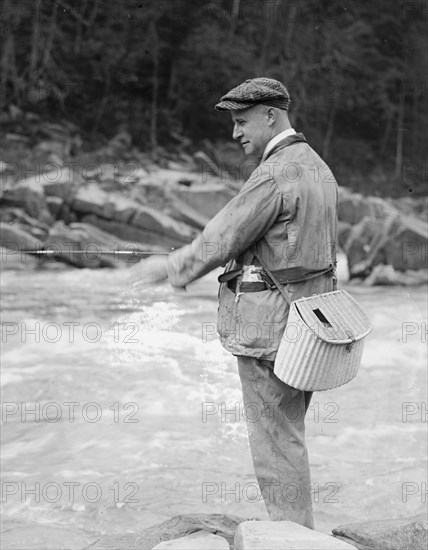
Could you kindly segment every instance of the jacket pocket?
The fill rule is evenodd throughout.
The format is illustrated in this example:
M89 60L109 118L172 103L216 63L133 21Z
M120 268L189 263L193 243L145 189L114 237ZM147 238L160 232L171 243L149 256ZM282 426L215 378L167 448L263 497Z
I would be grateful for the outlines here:
M226 285L222 283L219 294L220 299L218 313L218 330L223 346L236 355L245 355L259 357L270 357L277 351L287 320L289 307L277 289L243 293L235 295Z

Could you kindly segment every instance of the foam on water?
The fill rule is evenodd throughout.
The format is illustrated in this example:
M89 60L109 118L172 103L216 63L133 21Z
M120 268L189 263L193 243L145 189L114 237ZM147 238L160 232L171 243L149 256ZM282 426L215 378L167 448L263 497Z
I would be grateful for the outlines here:
M21 339L21 334L9 335L2 348L3 401L25 405L59 403L63 415L58 423L29 416L22 423L21 410L3 422L3 473L7 482L35 484L78 482L80 490L86 483L98 483L102 490L100 501L91 503L78 492L73 503L62 497L57 503L10 496L3 505L5 524L15 533L15 518L20 517L21 525L36 532L45 524L50 526L52 541L59 540L53 526L72 527L63 537L87 533L96 534L138 529L157 518L188 512L231 513L249 517L267 517L263 503L214 495L205 502L200 499L203 483L224 483L228 488L255 482L248 445L236 359L224 350L215 337L203 338L202 323L216 321L217 272L189 286L186 293L164 286L135 289L127 285L125 272L108 270L21 271L7 272L1 283L7 286L3 299L3 321L27 324L78 322L74 340L62 337L57 343ZM410 322L421 328L426 320L426 289L348 287L349 291L360 301L370 316L375 329L366 342L361 371L354 381L340 389L315 393L307 417L307 439L314 483L319 485L319 498L314 503L317 527L326 531L348 520L412 515L422 509L423 503L417 495L403 502L402 481L422 483L425 448L423 405L426 400L426 348L421 331L412 335L403 332L403 323ZM95 342L82 334L81 327L90 322L98 324L102 338ZM101 416L94 424L84 417L83 406L89 403L98 403ZM125 483L137 484L137 503L126 502ZM339 485L339 503L329 502L328 482ZM79 403L72 423L67 416L66 402ZM203 418L203 404L215 404L218 411ZM221 417L222 405L227 411L237 406L238 416ZM114 498L113 484L118 483L121 491L118 503ZM407 418L403 422L403 403L410 403ZM48 531L43 531L44 541L49 539Z

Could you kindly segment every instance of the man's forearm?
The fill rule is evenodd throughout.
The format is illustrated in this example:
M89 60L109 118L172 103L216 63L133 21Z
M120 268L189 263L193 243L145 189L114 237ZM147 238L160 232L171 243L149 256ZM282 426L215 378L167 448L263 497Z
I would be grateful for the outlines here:
M190 244L183 247L175 251L168 256L167 268L169 280L172 286L177 287L183 287L206 274L216 268L226 263L233 252L223 243L204 240L204 234L202 234Z

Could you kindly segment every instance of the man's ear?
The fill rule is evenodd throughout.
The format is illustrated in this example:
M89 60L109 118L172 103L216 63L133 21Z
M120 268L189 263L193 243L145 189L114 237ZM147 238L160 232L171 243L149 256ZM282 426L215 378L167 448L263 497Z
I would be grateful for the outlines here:
M276 120L277 116L277 115L276 111L274 107L268 107L267 112L268 126L270 126L274 124Z

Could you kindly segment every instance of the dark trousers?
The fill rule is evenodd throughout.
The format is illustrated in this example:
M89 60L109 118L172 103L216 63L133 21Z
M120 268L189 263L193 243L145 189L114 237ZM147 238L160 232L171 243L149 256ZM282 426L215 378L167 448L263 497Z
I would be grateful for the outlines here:
M312 394L292 388L278 379L274 373L272 362L249 357L238 356L239 375L241 380L250 446L256 477L268 512L271 520L283 520L292 521L310 528L314 528L312 513L309 464L305 440L305 430L304 419Z

